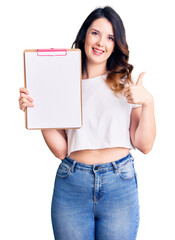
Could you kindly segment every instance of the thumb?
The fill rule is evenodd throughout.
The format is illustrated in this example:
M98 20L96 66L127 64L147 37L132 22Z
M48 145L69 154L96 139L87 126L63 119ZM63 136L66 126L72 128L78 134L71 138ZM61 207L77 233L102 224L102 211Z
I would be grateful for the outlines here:
M143 84L142 81L143 77L145 74L145 72L142 72L139 76L137 81L136 84L137 85L142 85Z

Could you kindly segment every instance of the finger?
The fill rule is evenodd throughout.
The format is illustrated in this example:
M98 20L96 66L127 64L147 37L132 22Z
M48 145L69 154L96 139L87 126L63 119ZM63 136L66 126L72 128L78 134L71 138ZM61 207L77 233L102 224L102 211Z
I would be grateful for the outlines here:
M20 96L19 100L20 99L25 98L30 101L32 102L33 100L31 97L23 93L21 93Z
M125 87L122 91L122 95L125 95L129 90L128 86L126 89Z
M137 85L141 85L142 83L143 76L145 75L145 72L142 72L139 76L137 81L136 84Z
M132 100L128 100L129 105L130 104L133 104L133 101Z
M25 104L25 107L32 107L35 105L33 103L28 101L28 100L24 98L19 101L19 105Z
M23 87L19 89L20 93L24 93L28 95L29 93L29 91L25 88Z
M31 100L27 100L29 99L25 97L20 97L19 100L19 104L21 104L25 102L26 104L26 102L31 103L33 103L33 99L31 102Z
M127 92L132 90L134 86L132 83L129 87L125 87L122 91L123 95L124 94Z
M19 101L19 105L23 104L24 103L28 103L26 102L30 103L29 102L26 98L20 98Z
M133 101L133 99L131 98L127 98L127 101Z
M25 111L25 107L26 108L23 104L18 107L23 111Z
M133 100L131 99L127 99L127 101L129 104L133 104Z
M127 91L124 96L127 98L130 97L132 97L132 92L131 91Z
M27 102L29 103L25 102L21 104L19 105L21 106L19 106L21 110L25 111L25 108L28 107L34 107L34 105L35 104L31 103Z
M129 90L124 92L123 96L126 97L133 95L132 94L131 90L129 88Z
M23 111L25 111L26 106L23 104L25 103L21 104L20 103L19 108Z

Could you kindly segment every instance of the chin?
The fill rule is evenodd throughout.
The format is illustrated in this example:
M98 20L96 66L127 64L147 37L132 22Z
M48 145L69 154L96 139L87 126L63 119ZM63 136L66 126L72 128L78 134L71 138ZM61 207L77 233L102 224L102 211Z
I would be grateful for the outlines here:
M99 59L89 58L88 61L93 64L106 64L107 62L107 60L105 59Z

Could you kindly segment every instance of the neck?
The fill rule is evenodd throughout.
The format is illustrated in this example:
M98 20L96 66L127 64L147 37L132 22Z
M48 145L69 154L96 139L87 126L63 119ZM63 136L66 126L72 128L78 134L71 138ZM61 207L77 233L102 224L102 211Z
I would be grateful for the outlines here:
M96 77L102 75L106 73L106 63L102 64L95 64L88 62L87 61L85 69L82 76L83 79L87 79Z

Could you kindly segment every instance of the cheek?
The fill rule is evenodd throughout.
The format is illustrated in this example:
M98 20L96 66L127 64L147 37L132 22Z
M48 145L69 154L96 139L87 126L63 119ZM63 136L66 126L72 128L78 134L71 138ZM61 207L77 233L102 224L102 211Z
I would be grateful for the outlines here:
M92 38L87 38L85 43L87 47L92 47L92 46L95 42L96 41Z
M86 55L87 55L89 51L89 46L87 42L86 43L84 46L84 48Z
M85 42L85 46L84 47L86 55L89 51L90 53L93 45L94 47L95 42L93 38L87 38Z
M107 51L108 55L111 55L114 49L114 44L109 45L107 47Z

